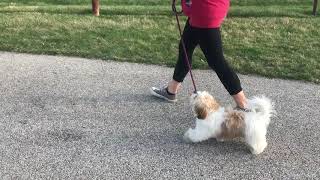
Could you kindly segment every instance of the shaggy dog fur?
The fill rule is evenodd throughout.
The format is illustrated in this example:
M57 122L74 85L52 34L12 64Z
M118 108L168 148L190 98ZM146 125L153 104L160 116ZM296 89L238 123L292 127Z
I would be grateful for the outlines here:
M184 135L184 140L188 142L200 142L212 138L216 138L219 142L237 137L244 137L245 140L250 149L253 154L261 154L267 145L266 135L271 116L275 113L271 100L263 96L253 98L248 100L247 107L251 112L247 112L236 110L229 108L226 109L220 106L218 102L207 92L198 92L191 96L190 100L195 116L197 117L196 122L196 126L194 129L190 128Z

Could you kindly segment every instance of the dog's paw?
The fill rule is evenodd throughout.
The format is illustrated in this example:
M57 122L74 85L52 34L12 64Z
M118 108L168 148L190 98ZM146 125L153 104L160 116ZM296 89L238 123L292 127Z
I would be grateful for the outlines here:
M260 144L258 146L254 147L250 147L250 150L252 154L257 155L261 154L263 152L267 145L267 143L264 143Z
M262 153L264 151L262 150L250 149L251 153L254 155L258 155Z
M186 143L192 143L192 140L190 138L190 131L189 130L184 134L183 139Z
M226 140L222 138L217 138L215 139L219 142L225 142Z

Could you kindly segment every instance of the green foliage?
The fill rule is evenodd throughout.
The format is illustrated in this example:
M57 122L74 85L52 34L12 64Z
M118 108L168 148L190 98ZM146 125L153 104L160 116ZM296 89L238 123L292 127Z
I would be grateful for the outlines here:
M312 4L312 0L231 0L231 4L237 6L259 6L280 5L284 6L293 5L308 5ZM4 4L29 5L81 5L85 5L91 2L91 0L1 0L0 4ZM100 3L104 5L170 5L172 1L170 0L100 0ZM178 4L181 1L177 1Z
M170 1L150 0L131 1L117 0L102 0L101 17L92 17L90 1L70 0L42 0L38 1L26 0L13 1L3 0L0 3L0 50L7 51L24 52L42 54L54 54L98 58L110 60L146 63L173 66L176 60L179 37L175 20L171 12ZM244 0L232 0L232 7L227 18L222 27L222 32L225 54L231 65L239 72L246 74L257 74L269 77L296 79L320 83L320 18L311 16L312 2L303 0L264 1ZM197 49L194 56L193 68L207 68L206 62L201 51ZM186 19L181 17L182 22Z
M244 6L268 6L272 5L283 6L302 5L308 5L312 4L312 0L231 0L231 4L233 5Z
M86 5L91 3L91 0L1 0L1 3L21 5ZM172 2L169 0L100 0L100 4L105 5L164 5L169 4Z

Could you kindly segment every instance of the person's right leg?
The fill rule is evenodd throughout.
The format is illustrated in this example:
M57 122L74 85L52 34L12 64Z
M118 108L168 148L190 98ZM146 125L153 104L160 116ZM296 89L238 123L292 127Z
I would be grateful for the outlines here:
M180 42L179 47L179 54L177 62L175 68L172 80L168 83L167 87L165 87L165 89L154 88L156 87L151 88L151 93L156 96L167 100L171 102L171 101L175 101L175 94L177 94L182 82L188 73L189 72L189 68L186 62L186 59L184 51L181 40ZM182 38L185 45L186 50L188 57L190 65L192 64L192 55L194 51L194 50L198 43L198 38L194 35L196 34L194 29L190 26L189 21L187 21L183 33Z
M175 68L172 80L168 83L168 90L169 92L174 94L178 93L179 87L180 89L181 84L188 73L189 72L189 68L186 61L189 60L190 66L192 66L192 57L194 50L198 43L198 39L196 35L195 29L190 26L189 21L187 21L187 22L184 29L183 36L183 40L188 58L185 57L185 54L182 43L180 40L179 49L179 53L177 62Z
M175 81L177 80L172 79L168 84L167 88L169 92L169 93L173 94L177 94L181 86L181 82Z

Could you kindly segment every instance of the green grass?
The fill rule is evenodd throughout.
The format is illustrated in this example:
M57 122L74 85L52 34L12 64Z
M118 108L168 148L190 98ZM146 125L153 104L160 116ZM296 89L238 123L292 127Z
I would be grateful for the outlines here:
M21 0L17 1L1 0L0 5L0 50L41 54L66 55L110 60L134 62L174 66L177 55L177 46L179 38L175 20L170 10L170 0L101 0L102 8L100 17L92 17L91 12L90 1L76 0ZM305 0L271 0L267 1L255 0L233 0L229 15L222 28L225 54L231 65L239 72L246 74L255 74L270 77L301 80L320 83L320 18L311 16L312 2ZM203 55L198 48L194 56L194 68L207 68Z
M12 4L25 6L26 5L86 5L90 2L92 1L89 0L1 0L0 4L6 4L4 5ZM263 0L231 0L231 4L237 6L248 6L257 5L261 6L270 5L281 5L285 6L290 5L309 5L313 2L310 0L267 0L269 1ZM173 1L169 0L100 0L101 4L112 5L167 5L171 3ZM181 1L176 1L179 2Z

